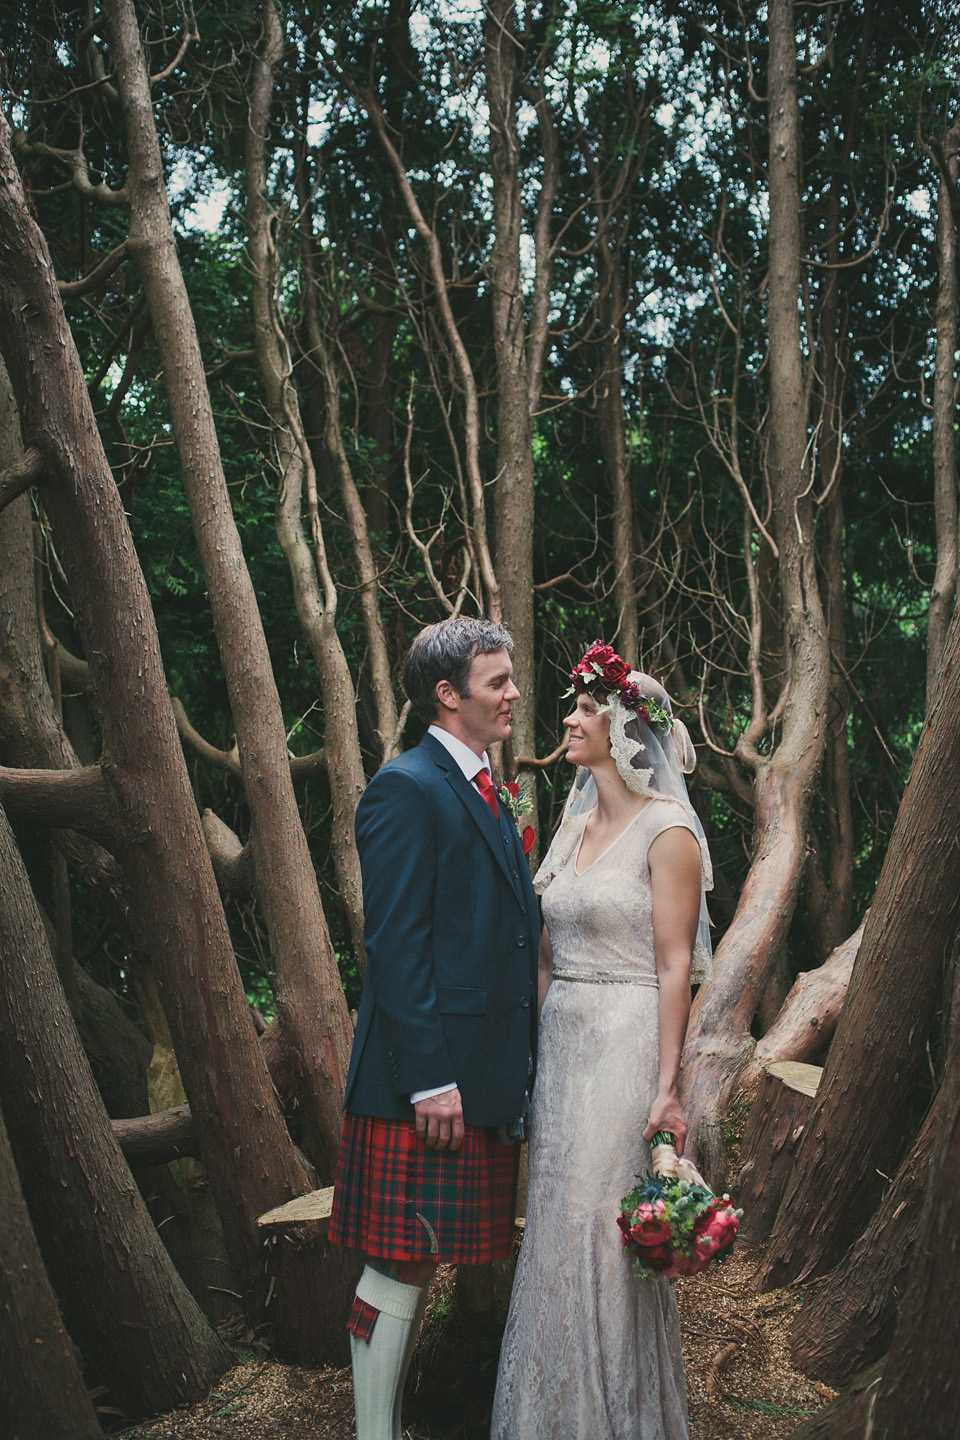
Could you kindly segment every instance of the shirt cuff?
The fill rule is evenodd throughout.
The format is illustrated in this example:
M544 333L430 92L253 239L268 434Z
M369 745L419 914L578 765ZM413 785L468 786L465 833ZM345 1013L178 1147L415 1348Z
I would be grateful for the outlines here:
M456 1082L451 1082L444 1085L411 1093L409 1098L412 1104L416 1104L419 1101L431 1098L443 1093L446 1093L457 1088Z

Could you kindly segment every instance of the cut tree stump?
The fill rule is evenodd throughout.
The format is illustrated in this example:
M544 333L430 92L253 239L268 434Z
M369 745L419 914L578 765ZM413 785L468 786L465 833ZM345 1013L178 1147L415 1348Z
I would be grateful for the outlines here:
M776 1062L767 1066L744 1130L741 1153L746 1157L739 1176L739 1203L745 1211L739 1235L747 1243L758 1243L768 1235L773 1225L793 1162L796 1149L810 1114L822 1071L822 1067L796 1062Z
M334 1187L327 1188L302 1195L259 1216L257 1223L260 1228L284 1227L288 1225L309 1222L317 1222L317 1235L326 1235L330 1219Z
M272 1330L274 1351L280 1359L296 1358L296 1363L346 1366L350 1360L346 1323L363 1263L361 1256L332 1245L327 1241L334 1187L329 1187L300 1196L257 1217L263 1244L264 1274L268 1289L266 1315ZM297 1270L301 1280L305 1269L313 1275L314 1283L288 1286L283 1283L288 1267ZM278 1298L289 1295L298 1297L300 1308L295 1311Z

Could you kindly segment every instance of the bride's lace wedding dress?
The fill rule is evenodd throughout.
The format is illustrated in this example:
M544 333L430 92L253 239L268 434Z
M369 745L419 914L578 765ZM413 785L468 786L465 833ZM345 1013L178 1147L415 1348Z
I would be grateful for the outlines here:
M680 1440L688 1435L685 1384L676 1301L667 1281L637 1279L624 1252L616 1222L621 1198L633 1188L636 1174L650 1169L649 1149L640 1139L658 1086L658 996L647 850L658 834L676 825L693 829L681 804L654 798L640 811L619 839L579 875L576 868L579 844L544 894L544 916L553 946L554 976L542 1013L538 1070L534 1094L526 1226L502 1349L491 1440Z

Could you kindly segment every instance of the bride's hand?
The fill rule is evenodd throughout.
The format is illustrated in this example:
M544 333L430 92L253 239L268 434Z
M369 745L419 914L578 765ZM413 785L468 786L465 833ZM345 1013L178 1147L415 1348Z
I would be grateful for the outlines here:
M683 1154L685 1136L687 1128L677 1095L666 1095L658 1094L651 1109L650 1116L642 1136L644 1142L649 1142L658 1131L670 1132L674 1137L678 1156Z

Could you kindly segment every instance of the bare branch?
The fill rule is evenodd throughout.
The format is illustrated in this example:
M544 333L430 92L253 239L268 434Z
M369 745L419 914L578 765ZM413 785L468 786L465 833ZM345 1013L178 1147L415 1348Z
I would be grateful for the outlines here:
M19 159L40 158L51 160L69 169L73 187L86 198L104 206L129 209L129 200L125 187L113 190L103 180L95 184L91 179L84 154L82 138L78 146L71 150L54 147L40 141L29 142L24 132L18 129L13 132L13 147Z
M126 259L129 248L129 240L124 240L99 262L89 274L76 281L58 281L57 286L62 299L81 297L98 288Z

